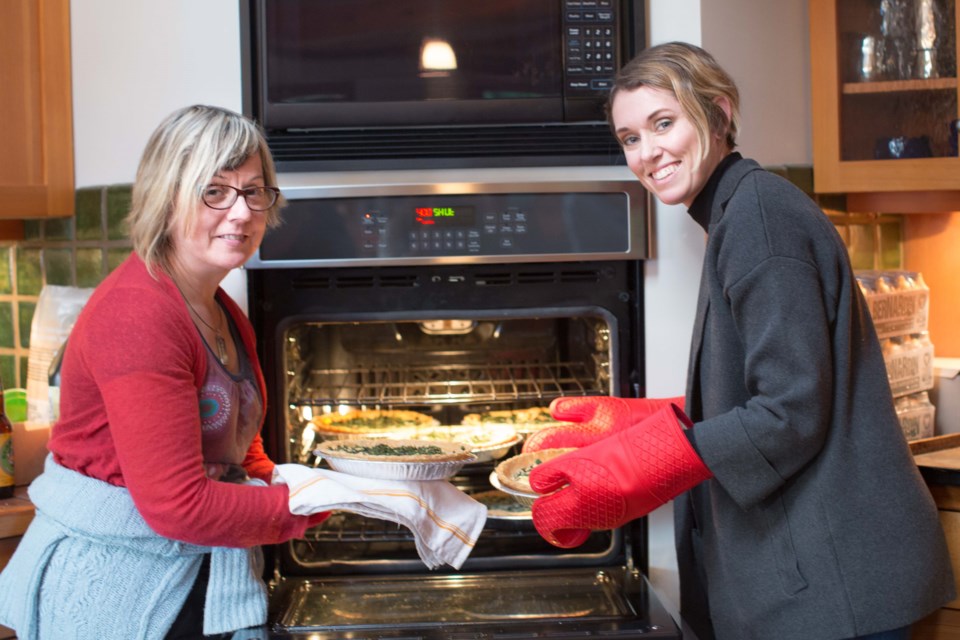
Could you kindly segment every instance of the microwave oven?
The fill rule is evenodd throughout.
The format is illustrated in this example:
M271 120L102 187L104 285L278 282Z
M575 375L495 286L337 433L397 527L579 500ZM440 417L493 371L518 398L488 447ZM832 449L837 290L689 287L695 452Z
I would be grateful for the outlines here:
M615 165L620 153L605 123L604 104L616 70L645 45L645 3L641 0L424 0L413 2L376 0L241 0L244 111L264 125L280 170L346 168L352 161L367 160L382 167L392 159L406 169L434 161L434 166L450 166L455 159L500 158L482 165L512 164L507 158L536 156L549 162L549 158L597 154ZM326 158L332 165L318 166Z

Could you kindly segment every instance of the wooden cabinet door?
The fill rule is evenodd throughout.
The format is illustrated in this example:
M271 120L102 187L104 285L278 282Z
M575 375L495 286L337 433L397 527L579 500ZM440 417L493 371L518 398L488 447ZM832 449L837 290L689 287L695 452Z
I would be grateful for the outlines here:
M960 191L960 159L957 155L958 88L957 73L957 13L954 0L809 0L811 47L811 81L815 191L822 193L853 192ZM936 66L924 68L919 61L917 43L923 38L918 7L923 3L936 18ZM896 5L910 12L896 25L910 25L891 38L889 21L881 12ZM896 50L904 64L882 63Z
M0 154L0 218L30 218L74 215L74 185L69 0L0 0L0 139L2 143Z

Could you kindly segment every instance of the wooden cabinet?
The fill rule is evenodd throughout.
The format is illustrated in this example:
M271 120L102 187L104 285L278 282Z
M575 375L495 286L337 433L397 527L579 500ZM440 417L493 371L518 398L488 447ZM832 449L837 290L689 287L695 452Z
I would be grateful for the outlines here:
M3 142L3 152L0 156L0 218L30 218L74 215L74 178L70 44L70 0L3 0L0 4L0 79L3 85L0 99L0 138Z
M819 193L844 192L941 192L927 195L940 202L934 208L947 211L960 201L960 159L957 155L958 96L957 55L958 17L954 0L809 0L811 47L811 78L815 191ZM909 206L913 193L899 194L901 206Z

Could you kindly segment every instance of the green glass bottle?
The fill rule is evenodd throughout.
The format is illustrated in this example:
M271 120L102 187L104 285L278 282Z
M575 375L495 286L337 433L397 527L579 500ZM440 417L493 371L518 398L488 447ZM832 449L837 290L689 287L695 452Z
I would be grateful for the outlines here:
M13 449L13 430L11 422L7 416L4 403L4 393L2 381L0 379L0 499L12 497L15 485Z

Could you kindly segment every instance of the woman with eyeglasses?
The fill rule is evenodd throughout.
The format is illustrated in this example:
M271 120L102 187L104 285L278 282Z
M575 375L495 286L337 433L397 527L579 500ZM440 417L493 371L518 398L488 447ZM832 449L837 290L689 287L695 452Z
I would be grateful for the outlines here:
M15 629L19 638L214 638L266 622L266 595L259 546L299 537L325 517L291 515L286 485L269 486L274 465L264 452L259 434L267 398L251 325L234 301L218 286L230 270L243 265L259 246L267 227L277 224L282 201L269 148L257 125L243 116L212 106L190 106L167 116L150 138L137 171L128 223L134 251L94 292L72 330L62 363L61 416L52 429L45 469L29 488L38 512L0 579L0 623Z

